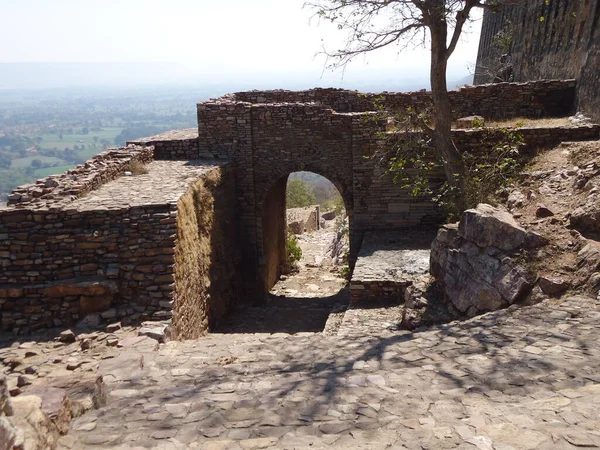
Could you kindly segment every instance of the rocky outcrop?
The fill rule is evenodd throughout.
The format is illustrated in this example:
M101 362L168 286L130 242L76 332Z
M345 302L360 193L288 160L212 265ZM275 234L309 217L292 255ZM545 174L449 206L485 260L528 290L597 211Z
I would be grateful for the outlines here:
M532 249L544 245L545 241L540 235L527 231L518 225L509 213L486 204L481 204L476 208L465 212L459 224L447 225L440 229L432 245L430 271L443 293L445 300L463 315L472 316L488 311L504 308L525 299L537 282L537 275L521 264L515 255L519 249Z
M594 197L590 197L589 201L585 205L574 210L570 216L570 225L577 230L584 232L600 232L600 207L597 202L600 201L600 197Z
M600 242L589 240L577 255L577 272L579 276L579 283L584 286L588 287L600 296Z
M19 436L20 434L19 430L12 424L8 417L14 416L14 410L9 393L6 376L0 373L0 450L12 450L18 448L18 441L22 441Z

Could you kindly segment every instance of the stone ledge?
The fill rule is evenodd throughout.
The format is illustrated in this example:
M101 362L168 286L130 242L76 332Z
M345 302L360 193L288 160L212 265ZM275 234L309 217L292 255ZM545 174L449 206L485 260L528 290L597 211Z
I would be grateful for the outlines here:
M393 300L402 301L405 289L412 284L412 279L416 276L428 273L429 269L429 258L431 242L435 236L434 231L422 231L405 230L401 231L381 232L366 232L363 241L350 283L351 297L352 302L371 300Z

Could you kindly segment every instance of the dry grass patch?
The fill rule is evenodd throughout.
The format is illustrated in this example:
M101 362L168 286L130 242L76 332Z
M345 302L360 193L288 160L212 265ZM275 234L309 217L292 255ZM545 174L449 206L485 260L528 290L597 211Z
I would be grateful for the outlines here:
M566 116L561 118L543 118L539 119L521 118L515 118L507 120L495 121L485 121L485 127L512 128L550 128L568 126L573 126Z
M125 166L124 171L132 172L131 173L133 176L145 174L149 173L149 171L147 165L139 161L135 160L132 160Z

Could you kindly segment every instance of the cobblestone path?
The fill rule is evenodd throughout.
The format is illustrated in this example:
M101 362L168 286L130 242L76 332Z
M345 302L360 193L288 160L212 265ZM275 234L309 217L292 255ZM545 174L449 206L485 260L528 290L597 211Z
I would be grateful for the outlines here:
M76 418L68 435L61 438L59 449L99 448L228 449L276 448L293 449L319 448L510 449L595 447L600 445L600 303L590 298L575 297L562 301L548 301L533 307L494 312L466 322L452 323L414 334L381 325L386 310L364 310L363 335L325 336L319 333L283 334L215 334L196 341L166 343L153 349L144 337L129 345L115 358L102 361L99 368L109 388L109 405Z

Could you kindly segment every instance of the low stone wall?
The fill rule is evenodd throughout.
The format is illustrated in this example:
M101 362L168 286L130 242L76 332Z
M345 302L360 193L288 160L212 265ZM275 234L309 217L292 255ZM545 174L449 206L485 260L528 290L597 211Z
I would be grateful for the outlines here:
M399 304L404 302L406 289L413 284L413 280L416 275L425 275L429 269L429 248L434 235L434 230L411 231L401 232L396 231L366 232L363 241L350 283L351 301L356 302L365 300Z
M527 83L505 83L464 87L450 93L454 113L454 119L475 114L480 115L487 119L518 117L541 117L564 116L571 114L574 108L576 80L543 80ZM420 110L432 107L431 92L423 91L404 93L363 93L339 89L312 89L304 91L287 91L283 90L239 92L222 98L230 102L267 103L319 103L330 107L338 112L361 112L374 110L376 102L400 110L410 107Z
M38 180L35 184L23 185L14 190L8 197L8 206L27 207L31 205L51 207L61 202L69 201L82 196L96 189L103 184L122 176L128 165L134 162L145 164L153 160L154 147L150 146L146 147L132 145L125 148L110 149L96 156L92 159L81 165L60 175L51 176Z
M573 141L595 140L600 138L600 125L583 125L579 126L568 126L549 128L523 128L515 129L516 132L522 136L525 144L524 152L533 151L538 149L549 148L556 146L562 142ZM503 135L502 131L492 131L488 129L473 129L471 130L453 130L453 136L456 146L461 150L477 151L488 146L491 141L502 139Z
M212 158L213 154L200 154L198 146L198 128L193 129L175 130L150 137L127 142L127 145L150 146L154 147L154 159L159 160L178 160Z
M193 337L205 332L220 318L236 299L237 258L234 181L232 170L220 164L195 161L154 161L145 166L148 173L135 176L121 176L82 196L66 194L56 195L50 199L37 197L26 205L12 206L0 212L0 310L2 314L1 330L25 333L44 327L71 326L87 316L91 324L120 319L129 322L171 318L175 300L178 308L173 329L176 337L184 338ZM88 164L90 171L88 180L102 179L105 167ZM109 173L120 173L121 165L108 163ZM135 147L143 155L151 154L153 147ZM196 273L187 269L189 260L199 269ZM192 315L187 304L201 306ZM201 244L190 249L186 247L193 239ZM195 221L193 227L184 226L187 219ZM201 275L203 284L194 283ZM202 194L211 201L200 201ZM126 148L114 154L122 155Z
M406 289L412 282L405 280L392 280L388 281L382 280L355 280L350 284L351 302L368 301L396 304L403 303Z

